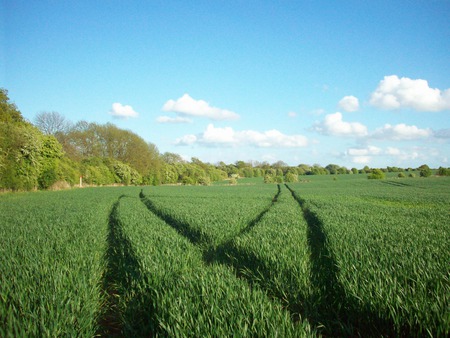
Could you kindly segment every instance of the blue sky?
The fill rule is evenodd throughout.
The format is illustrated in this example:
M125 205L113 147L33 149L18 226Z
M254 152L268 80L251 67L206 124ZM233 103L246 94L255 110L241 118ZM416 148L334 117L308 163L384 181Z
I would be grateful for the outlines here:
M413 167L426 163L433 167L450 165L450 1L134 1L0 1L0 86L8 89L10 98L30 122L41 111L57 111L71 121L110 122L136 133L159 148L160 152L175 152L188 159L195 157L207 162L264 161L273 162L281 160L291 165L336 163L350 168L398 166Z

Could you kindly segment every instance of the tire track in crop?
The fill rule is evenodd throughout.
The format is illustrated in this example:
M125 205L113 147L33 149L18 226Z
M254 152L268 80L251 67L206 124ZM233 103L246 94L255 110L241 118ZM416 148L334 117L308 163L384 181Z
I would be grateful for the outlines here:
M170 214L159 208L143 193L142 189L139 196L143 204L147 207L147 209L169 225L190 241L193 245L198 246L206 244L212 243L213 239L206 234L197 229L192 228L189 223L183 222L177 219Z
M239 232L219 245L218 246L208 245L202 239L201 234L197 230L191 229L188 223L181 222L172 216L157 208L153 202L141 191L140 196L141 200L149 210L186 238L201 251L203 260L206 265L215 264L219 264L231 267L236 277L245 280L248 284L250 288L257 287L265 292L270 299L275 300L283 305L284 309L289 312L294 322L298 322L300 318L300 312L298 304L287 304L286 295L280 292L274 291L273 286L269 283L262 283L261 280L272 280L269 272L271 268L267 263L252 252L239 250L234 244L235 239L249 232L253 229L278 201L279 197L282 192L280 184L278 184L276 193L273 197L269 205L265 208ZM302 304L304 300L298 300Z
M282 191L279 183L277 186L277 192L272 199L271 203L252 220L238 233L216 247L212 246L204 246L205 242L202 239L202 234L195 230L191 229L188 223L181 222L170 215L157 208L149 198L141 190L140 197L142 202L146 205L149 210L190 241L194 245L202 251L203 257L203 261L208 265L216 263L231 267L234 273L237 278L246 280L250 288L258 287L266 293L270 299L275 299L284 305L285 310L289 312L294 322L298 322L301 314L298 304L285 304L286 295L281 293L275 293L269 284L260 283L262 279L271 279L264 274L271 269L267 263L251 252L243 252L237 248L233 243L236 238L251 231L265 215L277 202ZM298 300L302 304L304 300Z
M233 245L233 241L240 236L247 233L251 231L254 227L264 216L273 206L278 200L281 193L281 189L280 184L277 184L277 192L272 199L271 203L263 210L252 220L238 233L222 243L218 247L210 248L204 252L204 261L210 264L216 261L222 264L232 265L235 269L239 269L236 265L237 259L232 259L229 257L237 257L241 256L237 250L230 250L230 248L235 249ZM254 254L251 258L245 261L254 262L258 262L258 260ZM258 264L258 266L262 266L262 264Z
M387 181L379 181L382 183L388 185L390 185L398 187L413 187L409 184L401 182Z
M281 189L280 184L277 184L277 187L278 191L274 197L273 196L271 204L264 209L257 217L249 222L246 227L245 227L236 235L231 239L226 242L227 243L231 242L234 238L241 236L241 235L249 232L262 218L272 207L278 200L279 197L281 193Z
M339 268L332 252L327 243L327 236L322 223L318 216L307 207L306 201L297 195L295 191L285 184L292 196L298 203L303 212L303 216L308 226L308 244L310 248L311 274L311 283L314 290L308 302L311 306L312 312L306 315L311 323L320 329L323 325L323 333L327 336L390 336L395 333L393 323L388 322L372 311L368 304L361 304L359 300L348 294L339 279Z
M141 200L149 210L176 230L183 236L187 238L191 243L197 246L202 245L210 246L213 241L211 237L197 229L192 228L189 223L180 221L168 213L156 206L141 190L140 195ZM274 197L273 197L270 205L269 205L243 228L241 231L225 242L229 243L235 238L250 231L262 218L277 201L279 196L281 193L281 188L279 184L277 186L278 190Z
M103 276L102 285L102 290L105 296L104 312L99 319L99 326L98 335L104 337L119 337L123 336L123 327L130 323L123 323L124 315L118 303L120 297L134 288L143 281L143 276L140 269L140 263L133 248L132 244L124 232L120 220L118 213L118 209L121 199L128 196L122 195L118 199L113 205L109 217L108 224L107 249L105 254L106 270Z

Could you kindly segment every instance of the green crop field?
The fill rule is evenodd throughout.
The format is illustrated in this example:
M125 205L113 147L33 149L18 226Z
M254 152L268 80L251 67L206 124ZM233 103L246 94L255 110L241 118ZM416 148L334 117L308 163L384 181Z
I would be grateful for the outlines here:
M299 183L263 184L261 179L241 179L237 185L84 188L65 191L0 194L0 337L106 336L245 337L380 336L436 337L450 335L450 177L441 177L368 180L366 175L327 175L323 176L303 176Z

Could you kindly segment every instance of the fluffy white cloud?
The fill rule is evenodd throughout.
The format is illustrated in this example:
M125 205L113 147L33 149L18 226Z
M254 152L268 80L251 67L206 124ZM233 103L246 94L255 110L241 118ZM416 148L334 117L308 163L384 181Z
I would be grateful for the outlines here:
M178 116L178 117L160 116L155 120L159 123L192 123L192 120L188 118Z
M197 140L197 136L192 134L189 134L175 140L175 144L178 145L189 145L194 144Z
M352 162L356 164L366 164L370 163L370 162L372 158L369 156L356 156L352 158Z
M401 155L401 153L400 149L393 147L387 147L386 152L385 150L385 154L393 156L397 156Z
M340 136L346 136L359 137L366 136L368 133L367 127L362 124L358 122L347 122L343 121L341 112L337 112L333 114L326 115L324 120L314 125L313 129L318 132L325 135Z
M365 148L351 148L347 150L348 155L353 156L361 156L374 155L378 155L382 153L382 149L375 146L369 146Z
M176 140L175 144L180 145L187 145L195 143L212 146L243 146L248 145L256 147L267 148L273 147L288 148L303 147L308 144L307 138L301 135L286 135L277 130L272 130L261 132L252 130L234 131L231 127L217 128L212 124L209 124L204 132L198 136L192 135L188 135Z
M371 96L370 100L370 104L383 109L391 109L410 108L419 111L440 111L450 109L450 89L442 91L436 88L430 88L427 81L422 79L412 79L405 77L400 78L395 74L390 76L385 76Z
M359 99L354 96L344 96L339 102L339 107L343 109L344 111L351 112L357 111L359 108Z
M395 125L386 124L381 128L376 129L372 135L373 138L380 139L397 140L395 141L406 140L411 140L429 137L433 134L431 129L421 129L413 125L410 126L402 123Z
M232 144L238 142L237 135L231 127L215 128L213 124L209 124L206 129L203 133L200 142L210 144Z
M138 117L139 114L135 111L134 111L132 107L128 105L123 105L120 103L113 103L112 106L111 111L108 113L113 116L117 118L124 118L126 119L131 117L132 118Z
M206 101L200 100L196 100L191 97L187 94L185 94L177 100L169 100L163 105L162 109L163 111L174 112L178 114L186 116L201 117L205 117L214 120L235 120L239 118L239 115L234 112L227 110L215 107L210 106Z

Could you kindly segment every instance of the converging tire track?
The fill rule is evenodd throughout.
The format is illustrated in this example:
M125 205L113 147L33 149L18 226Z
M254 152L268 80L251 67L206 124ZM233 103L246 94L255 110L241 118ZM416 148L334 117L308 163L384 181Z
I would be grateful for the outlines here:
M334 336L360 336L364 335L375 336L391 336L394 332L394 324L381 319L375 312L371 311L369 305L361 305L358 299L348 294L339 279L339 267L332 251L329 247L326 232L321 221L317 215L309 209L305 200L298 196L296 192L285 183L286 188L291 192L292 196L298 203L303 212L303 216L308 225L308 244L310 249L311 273L311 284L314 290L309 303L314 305L314 312L310 314L309 319L311 323L317 326L324 326L324 334ZM380 332L379 327L390 328L387 332Z
M300 320L303 313L303 304L305 299L298 299L294 304L287 302L285 293L272 290L271 283L261 283L261 278L267 280L271 280L270 274L266 272L271 271L271 266L255 254L248 251L244 252L236 246L234 241L240 236L249 233L256 226L278 201L282 191L280 184L278 184L276 193L272 199L271 203L263 210L238 233L216 247L211 245L205 246L208 241L199 231L195 230L187 223L181 222L172 216L157 208L147 196L141 191L140 196L141 200L151 213L153 213L181 234L202 251L203 255L203 260L207 265L216 263L232 267L237 278L245 279L251 288L256 286L263 290L271 299L275 299L281 303L286 311L288 311L292 320L296 323ZM284 274L288 274L288 272L280 272Z
M194 228L188 223L180 221L170 214L159 208L152 202L150 198L145 195L141 189L140 196L141 200L149 210L176 230L183 236L187 238L191 243L197 246L208 247L202 251L209 250L213 242L213 239L205 233L199 230ZM277 192L272 199L271 203L242 229L239 233L235 234L231 239L228 239L226 243L230 242L235 238L250 231L272 207L276 203L281 192L281 188L279 184L277 186Z

